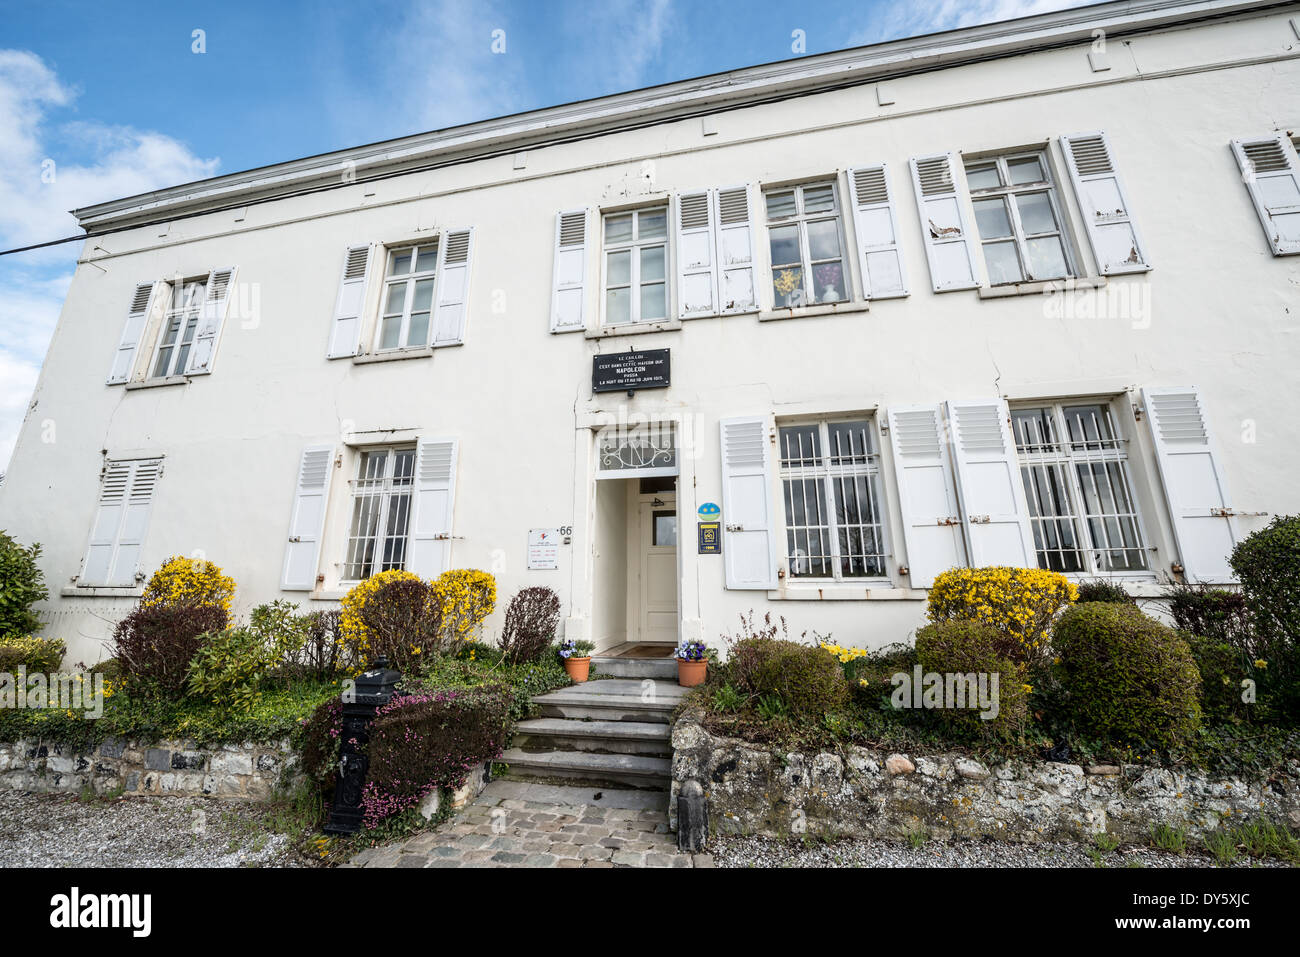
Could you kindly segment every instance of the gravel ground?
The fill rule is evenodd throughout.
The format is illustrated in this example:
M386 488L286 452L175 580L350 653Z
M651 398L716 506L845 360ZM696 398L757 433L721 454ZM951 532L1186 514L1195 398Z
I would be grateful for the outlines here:
M804 844L746 837L716 838L709 846L716 867L799 867L818 868L880 867L952 868L957 867L1029 867L1033 868L1096 867L1085 845L1069 843L1020 844L1001 841L961 841L949 843L930 842L916 849L903 842L849 840L826 844ZM1196 853L1180 855L1143 847L1127 846L1101 856L1104 866L1117 868L1141 866L1149 868L1216 867L1214 857ZM1231 866L1286 866L1277 862L1240 859Z
M0 792L0 867L122 867L139 868L192 867L300 866L285 834L268 834L261 817L263 807L247 802L217 802L200 798L122 798L114 800L80 799L71 795Z

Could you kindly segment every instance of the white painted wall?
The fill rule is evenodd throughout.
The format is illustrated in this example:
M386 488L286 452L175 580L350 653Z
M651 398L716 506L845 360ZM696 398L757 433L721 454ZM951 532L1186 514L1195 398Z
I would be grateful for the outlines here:
M714 641L749 608L860 646L905 639L923 616L923 597L895 572L892 590L805 589L770 594L725 590L720 557L693 555L691 519L699 502L722 500L717 420L732 415L832 413L1000 394L1013 398L1112 393L1153 385L1199 385L1239 509L1297 512L1296 317L1300 312L1300 257L1273 258L1227 144L1300 119L1300 59L1287 11L1112 42L1108 72L1091 72L1086 45L897 79L892 106L879 107L870 85L721 113L707 138L696 118L528 152L524 170L507 156L113 234L84 249L0 498L0 525L22 541L40 540L51 591L46 632L69 640L71 660L93 661L131 597L61 597L78 573L95 507L102 454L160 453L167 457L143 552L146 571L171 555L200 551L237 578L239 612L280 596L279 581L299 455L310 442L368 442L382 430L460 438L452 565L495 571L503 601L519 587L545 583L560 591L566 617L589 623L609 597L592 591L593 529L599 529L587 422L598 412L686 415L698 439L681 469L683 629ZM890 164L911 296L833 315L762 322L754 315L686 321L680 329L606 339L548 333L555 212L636 204L693 188L821 177L882 159ZM1050 142L1056 180L1065 184L1059 134L1106 129L1154 269L1079 296L1092 302L1121 290L1140 295L1150 319L1049 317L1039 294L984 300L976 291L931 294L918 215L905 173L908 157L949 149L974 153ZM361 241L400 242L471 224L477 235L465 343L425 358L368 364L324 358L344 248ZM237 264L237 310L228 320L211 375L174 387L134 390L104 384L135 283ZM672 349L672 389L627 397L590 395L591 356L630 347ZM1129 418L1130 453L1157 568L1168 569L1174 551L1145 425ZM317 602L337 597L354 449L334 477ZM528 571L523 560L528 528L574 526L557 571ZM885 448L885 488L897 565L904 564L892 466ZM1064 188L1072 239L1082 262L1090 263L1074 197ZM599 308L595 282L587 289L590 315Z

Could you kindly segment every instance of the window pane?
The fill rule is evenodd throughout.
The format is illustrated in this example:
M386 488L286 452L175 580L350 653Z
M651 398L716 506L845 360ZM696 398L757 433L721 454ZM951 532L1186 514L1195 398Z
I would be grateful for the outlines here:
M1055 422L1051 409L1041 408L1032 409L1013 409L1011 413L1013 433L1018 451L1027 452L1055 451L1057 447L1057 439L1055 433Z
M982 238L989 239L1008 237L1013 236L1010 218L1004 199L1000 198L975 200L973 204L975 211L978 230Z
M1047 179L1040 161L1037 157L1027 157L1008 161L1007 165L1011 184L1016 185L1039 182L1043 182Z
M967 166L966 175L969 188L975 190L1000 187L1001 183L999 174L996 164L991 163L974 166Z
M386 349L398 348L400 342L401 316L390 316L383 319L381 330L380 349Z
M617 243L630 242L633 237L633 217L631 213L606 217L605 222L605 238L607 243Z
M1100 403L1065 407L1062 411L1064 415L1069 438L1076 448L1100 450L1114 446L1114 436L1110 418L1105 409Z
M677 517L674 511L654 511L653 516L653 531L652 542L654 546L676 547L677 543Z
M667 232L666 228L667 216L666 210L659 210L640 212L638 240L656 240L666 238Z
M645 284L641 286L640 311L640 319L644 321L657 320L666 318L666 286L662 283L655 284Z
M434 270L436 268L438 247L436 243L418 247L418 253L413 271L425 272Z
M767 214L769 220L783 219L794 215L797 211L794 191L769 192L765 194Z
M771 264L775 267L785 265L797 265L801 263L801 254L799 240L799 227L794 225L773 228L769 230L769 237L771 257Z
M416 281L415 286L415 292L412 304L412 311L429 311L431 307L434 281L431 279Z
M835 263L824 263L813 266L812 272L814 281L814 301L820 303L828 303L841 301L847 298L844 285L842 265L836 261Z
M984 249L990 283L995 284L1021 281L1023 277L1014 242L985 244Z
M1041 280L1062 278L1069 274L1061 241L1057 236L1036 239L1029 239L1026 244L1029 262L1029 271L1034 279Z
M388 276L408 274L411 269L413 258L413 251L409 249L390 252Z
M820 459L820 431L816 425L784 426L779 431L780 444L781 467L811 467L817 465Z
M1027 235L1057 232L1057 224L1048 193L1044 192L1018 194L1015 199L1023 228Z
M866 474L832 479L832 489L835 497L836 521L838 529L841 577L854 578L883 575L884 571L882 540L879 524L878 505L879 499L875 478Z
M869 424L865 421L850 421L852 422L833 423L828 426L829 439L828 460L831 465L865 464L871 451L871 442Z
M396 283L388 286L388 291L387 300L384 311L387 314L399 314L403 312L406 286L406 283Z
M1075 533L1074 518L1063 472L1058 465L1036 465L1022 468L1021 472L1030 514L1039 567L1058 572L1077 572L1083 570L1083 561Z
M424 346L428 345L430 313L424 312L420 313L412 313L409 321L407 346L411 347Z
M625 287L618 289L611 289L607 291L606 313L605 321L609 324L627 323L631 320L630 307L631 300L629 288Z
M824 484L819 479L788 479L783 482L787 522L787 556L791 577L828 577L833 574L831 558L829 527L824 497Z
M834 188L830 184L826 185L803 187L804 213L809 214L833 210L835 206Z
M631 253L627 250L607 253L606 285L612 285L628 284L631 279Z
M160 348L152 376L154 377L162 377L167 375L173 347L169 345Z
M807 229L811 259L814 261L840 258L841 252L839 238L838 219L814 221L807 224Z
M803 287L803 273L800 267L782 268L773 270L773 283L775 304L777 308L783 308L801 305L805 303L805 295Z
M659 246L640 249L640 281L644 282L664 280L665 276L665 247Z

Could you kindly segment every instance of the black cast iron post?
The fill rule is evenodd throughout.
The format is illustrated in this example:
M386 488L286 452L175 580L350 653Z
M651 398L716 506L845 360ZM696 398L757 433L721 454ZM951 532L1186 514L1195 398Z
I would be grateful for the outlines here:
M361 827L363 816L361 802L368 769L368 758L364 751L369 739L369 730L378 709L390 702L402 672L387 667L387 659L381 655L370 668L356 679L353 690L343 694L340 757L333 803L328 821L324 829L325 834L346 835L356 833Z

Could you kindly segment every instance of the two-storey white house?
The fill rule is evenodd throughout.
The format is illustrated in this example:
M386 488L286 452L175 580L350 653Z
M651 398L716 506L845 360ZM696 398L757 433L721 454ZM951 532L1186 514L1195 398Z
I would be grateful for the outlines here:
M0 528L45 547L47 633L68 639L71 659L92 661L154 567L173 553L210 558L238 580L238 611L280 597L323 608L376 570L476 567L496 573L504 600L521 586L548 585L562 596L564 634L614 644L718 637L750 609L858 646L904 640L923 617L927 585L954 564L1040 566L1081 578L1111 577L1146 595L1168 579L1227 582L1232 544L1272 514L1300 511L1297 375L1300 327L1300 3L1136 0L1100 5L755 67L269 166L76 210L88 236L0 497Z

